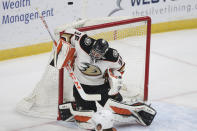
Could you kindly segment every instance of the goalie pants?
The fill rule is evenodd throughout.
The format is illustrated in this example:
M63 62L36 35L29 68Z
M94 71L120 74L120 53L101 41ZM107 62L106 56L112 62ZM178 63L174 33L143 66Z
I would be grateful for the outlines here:
M101 101L98 101L98 103L102 105L103 106L104 106L109 97L108 94L108 92L110 87L108 82L102 85L93 86L91 85L87 85L81 84L82 87L85 92L85 93L90 94L100 94L101 96ZM95 112L97 111L96 106L96 105L95 101L87 101L83 99L82 99L75 86L73 88L73 95L75 99L76 103L77 110L94 110Z

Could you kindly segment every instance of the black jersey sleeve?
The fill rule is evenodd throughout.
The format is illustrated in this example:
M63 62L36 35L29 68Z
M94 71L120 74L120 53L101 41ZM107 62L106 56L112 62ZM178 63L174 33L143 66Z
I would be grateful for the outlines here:
M90 50L92 49L93 44L95 41L96 40L90 37L86 35L88 34L86 34L82 36L79 43L81 48L88 54L90 54Z
M122 73L124 72L125 64L125 63L120 55L117 50L113 49L114 48L109 48L105 55L105 60L108 61L112 62L112 65L111 63L110 68L117 70Z
M104 57L105 59L105 60L113 62L117 62L119 57L119 55L118 51L112 48L109 48Z

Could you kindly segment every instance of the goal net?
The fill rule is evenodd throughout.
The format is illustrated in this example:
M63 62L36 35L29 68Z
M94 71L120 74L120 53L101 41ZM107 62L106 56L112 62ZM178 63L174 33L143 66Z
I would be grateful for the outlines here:
M144 101L147 101L148 97L148 87L149 65L150 45L151 25L151 21L150 17L141 17L137 18L125 17L106 17L108 18L94 19L90 19L82 20L75 22L71 24L67 24L59 27L55 30L56 38L58 39L60 33L64 30L70 28L76 28L81 31L87 33L91 37L97 39L102 38L108 41L110 46L118 50L126 64L126 68L123 77L124 86L120 92L123 96L123 99L127 100L127 101L136 99ZM58 115L58 105L67 101L74 101L72 92L73 84L72 79L70 78L66 69L61 69L59 70L49 65L53 56L51 55L49 62L43 75L39 82L36 85L32 93L28 96L22 99L17 105L17 110L23 114L37 117L57 119Z

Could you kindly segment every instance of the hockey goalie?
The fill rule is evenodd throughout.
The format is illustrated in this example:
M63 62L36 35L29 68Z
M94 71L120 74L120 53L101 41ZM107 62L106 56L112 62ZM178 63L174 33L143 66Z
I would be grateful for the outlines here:
M141 124L139 125L147 126L151 124L156 114L156 112L151 106L144 103L145 102L137 101L130 102L124 101L123 97L119 91L123 86L122 77L124 77L124 71L125 63L121 56L116 49L111 48L108 42L102 38L98 39L94 39L90 37L86 34L75 29L71 28L61 32L57 47L55 52L53 65L59 69L63 68L67 69L72 79L74 84L73 89L73 94L75 101L63 103L64 104L59 105L59 110L61 119L65 121L75 121L80 128L91 130L102 131L113 131L117 130L112 126L116 123L131 123L135 122Z

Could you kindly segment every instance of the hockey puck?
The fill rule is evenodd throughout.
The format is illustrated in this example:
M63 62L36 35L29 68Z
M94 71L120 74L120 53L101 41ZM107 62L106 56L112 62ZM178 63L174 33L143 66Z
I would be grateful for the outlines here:
M73 5L73 2L68 2L68 5Z

